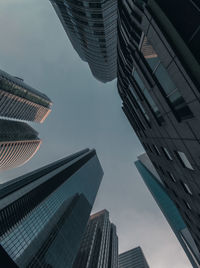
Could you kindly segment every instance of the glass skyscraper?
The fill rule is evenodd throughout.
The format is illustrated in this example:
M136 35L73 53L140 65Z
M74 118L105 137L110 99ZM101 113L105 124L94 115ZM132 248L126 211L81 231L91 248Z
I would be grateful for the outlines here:
M182 217L175 204L168 195L166 187L164 183L163 183L154 167L146 153L138 157L139 160L135 164L143 179L145 183L155 200L168 222L181 245L189 259L193 267L196 268L200 267L200 255L193 239Z
M149 266L146 260L141 248L140 247L136 247L136 248L129 250L120 254L119 255L119 268L149 268Z
M73 268L118 268L118 239L115 225L110 222L109 217L109 213L106 209L96 213L91 216L90 217L86 230L82 239L81 245L76 260L75 260Z
M117 72L117 4L118 0L95 0L97 1L89 0L50 0L76 52L79 54L80 58L88 63L92 73L97 79L103 82L107 82L116 78Z
M103 171L96 155L96 151L87 149L48 165L44 167L15 179L2 185L0 189L0 251L4 253L4 259L11 263L3 266L12 268L11 262L14 268L14 263L19 267L54 267L52 268L64 267L71 268L78 251L83 233L86 227L93 204L103 175Z

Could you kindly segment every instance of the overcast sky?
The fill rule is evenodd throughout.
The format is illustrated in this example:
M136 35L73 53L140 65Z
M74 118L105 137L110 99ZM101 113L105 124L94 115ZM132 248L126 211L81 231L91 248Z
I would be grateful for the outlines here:
M110 83L104 84L97 81L91 74L87 64L82 62L72 47L53 9L48 0L0 0L0 68L9 73L22 78L29 84L47 94L54 102L52 112L43 124L31 124L39 133L43 143L38 153L24 166L1 174L1 180L10 179L87 147L96 149L105 174L94 207L94 211L106 208L110 213L111 219L117 227L120 252L130 249L139 245L141 246L151 268L186 268L191 267L183 251L167 223L143 182L134 165L137 156L144 151L121 109L121 100L117 93L116 80Z

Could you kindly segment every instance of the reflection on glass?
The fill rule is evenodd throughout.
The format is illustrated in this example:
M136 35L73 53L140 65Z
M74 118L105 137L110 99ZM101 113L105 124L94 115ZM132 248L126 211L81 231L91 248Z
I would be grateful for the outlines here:
M103 172L95 151L87 149L57 161L30 173L17 178L0 186L0 198L1 202L0 209L0 244L14 262L20 267L52 267L56 268L63 267L71 267L79 248L82 236L86 226L98 189L103 176Z
M186 103L184 99L174 83L170 77L165 67L164 67L155 51L145 36L141 47L141 51L148 64L158 81L162 89L164 94L173 110L175 115L179 120L189 118L193 116L193 115L190 109Z
M24 164L28 161L33 157L40 147L42 141L38 137L38 133L26 123L7 120L0 119L0 171L18 167Z

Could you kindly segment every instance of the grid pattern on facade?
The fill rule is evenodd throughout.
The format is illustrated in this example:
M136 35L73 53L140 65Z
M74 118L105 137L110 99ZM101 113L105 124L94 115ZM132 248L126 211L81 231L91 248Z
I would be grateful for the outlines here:
M80 56L82 60L87 61L94 76L99 80L103 82L107 82L116 78L117 66L117 1L115 0L104 1L100 0L95 1L90 1L86 0L82 1L50 0L61 21L66 32L74 48Z
M41 140L26 140L22 141L18 141L0 142L0 170L5 170L18 167L24 164L30 160L37 152L39 149L42 142Z
M154 175L152 172L153 166L149 165L150 160L146 154L142 154L144 155L139 156L139 161L135 162L135 164L143 179L145 183L155 200L165 217L172 229L189 259L192 265L192 267L196 268L200 267L200 255L192 237L188 230L186 225L177 208L175 204L171 199L166 191L165 185L160 183L160 179L158 174ZM183 240L182 233L187 233Z
M36 153L41 145L41 141L38 137L38 133L31 127L26 123L7 120L2 120L1 118L0 123L0 170L4 170L17 167L22 165L31 159Z
M162 1L154 1L150 1L145 5L138 5L143 1L127 1L119 1L119 18L118 25L119 29L118 52L118 90L123 102L123 110L145 149L164 184L170 197L175 203L189 230L199 250L200 250L200 213L199 200L200 187L199 180L200 172L199 151L200 153L199 134L199 122L200 118L199 114L200 96L198 82L195 78L193 67L197 65L198 71L200 68L192 56L191 46L185 46L184 41L177 37L178 21L179 16L175 17L172 24L166 23L171 20L172 13L167 17L167 12L162 12L157 7L156 2L162 7ZM185 12L186 2L193 2L185 0L181 8L181 12ZM174 1L170 1L170 10L173 5L178 5ZM200 19L200 13L195 11L195 15ZM183 51L188 55L183 57ZM178 38L176 43L174 37ZM167 5L163 4L167 10ZM181 45L183 50L179 50ZM188 29L182 28L183 31ZM186 183L187 187L183 187ZM148 43L148 50L146 46Z
M91 268L95 267L100 268L118 268L118 238L116 232L116 227L111 223L109 219L109 215L108 211L104 210L91 216L87 226L87 228L82 239L81 245L76 260L75 260L73 268Z
M119 268L149 268L149 267L142 251L140 247L136 247L138 248L135 248L120 254L119 257Z
M51 100L45 95L27 85L20 79L12 76L0 70L0 116L18 119L38 122L42 123L46 118L51 111Z
M7 193L5 197L10 202L3 202L4 206L0 211L0 243L15 263L21 267L53 267L71 267L80 243L81 237L86 226L89 216L103 173L94 150L86 150L59 161L57 163L49 165L29 174L34 176L33 180L27 175L20 179L16 179L12 188L12 183L8 183L4 188ZM53 168L53 174L49 174ZM62 168L58 168L62 164Z

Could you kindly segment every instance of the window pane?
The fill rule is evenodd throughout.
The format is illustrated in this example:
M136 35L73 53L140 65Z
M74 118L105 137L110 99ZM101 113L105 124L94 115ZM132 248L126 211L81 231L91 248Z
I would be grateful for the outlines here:
M177 153L178 153L179 158L184 166L189 169L194 170L194 168L193 168L185 154L182 152L178 151Z
M134 76L135 79L137 83L141 90L142 89L143 91L144 87L145 87L143 82L136 71L135 71L133 76Z
M179 91L174 92L171 96L170 94L169 99L173 109L176 111L176 115L180 118L192 117L193 115L191 111L187 105L186 104L184 99L181 95Z
M176 87L174 83L169 76L169 75L167 71L162 64L160 64L155 73L155 75L160 83L162 87L166 94L166 95L170 94L173 90L175 90Z

